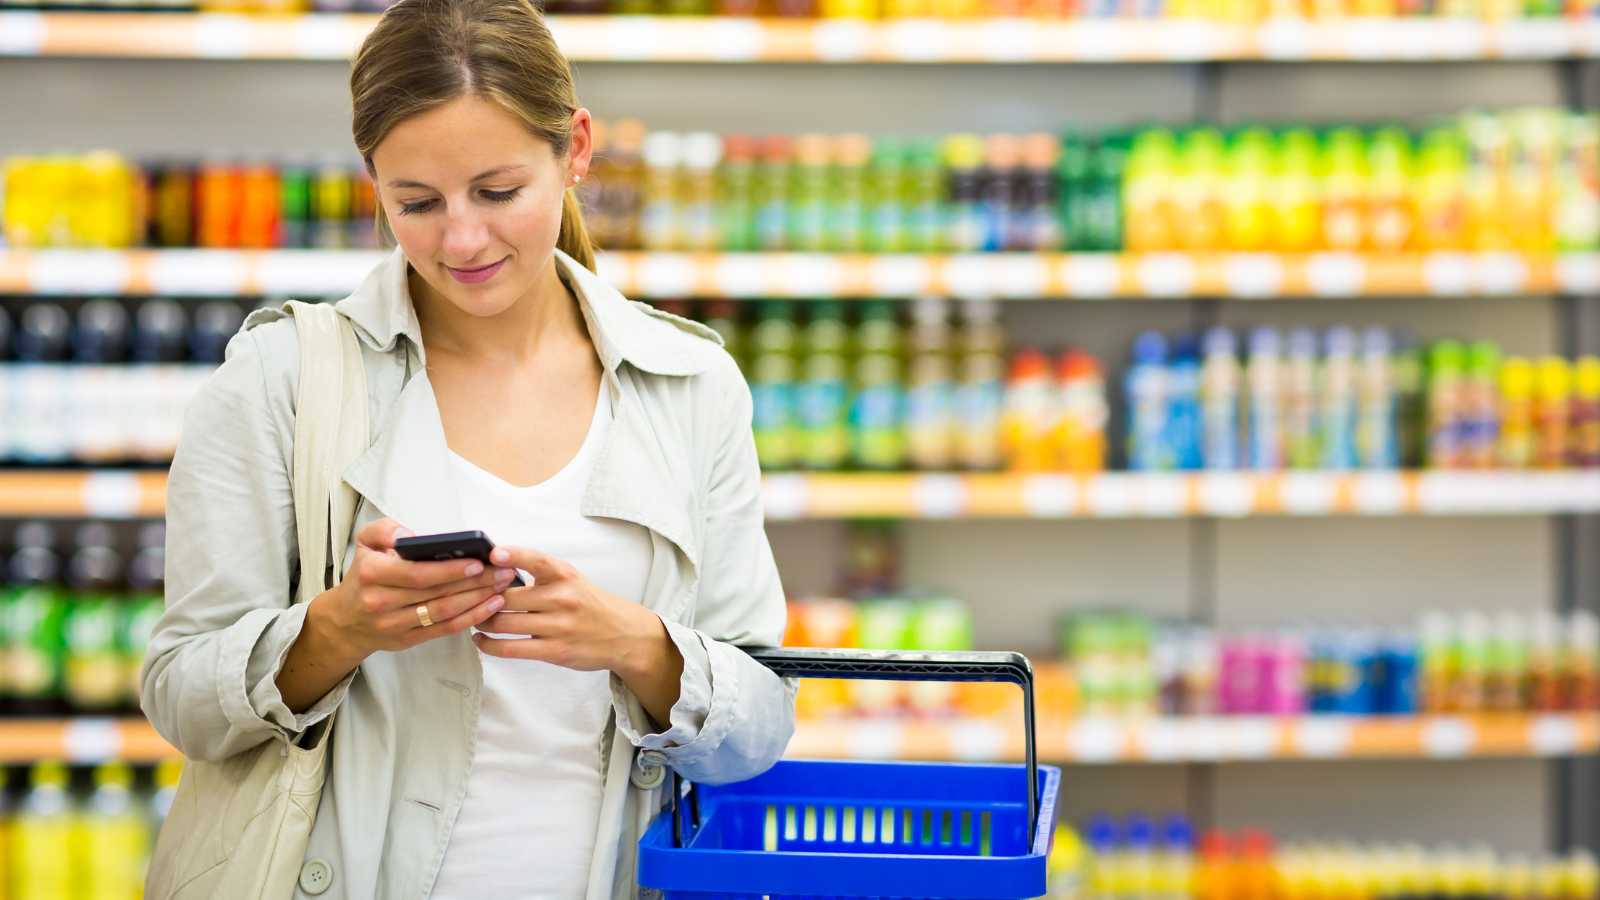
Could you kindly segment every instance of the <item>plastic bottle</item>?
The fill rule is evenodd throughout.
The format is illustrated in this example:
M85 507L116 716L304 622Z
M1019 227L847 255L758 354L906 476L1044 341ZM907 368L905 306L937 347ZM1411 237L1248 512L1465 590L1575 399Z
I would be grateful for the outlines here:
M137 710L141 684L141 667L156 624L164 612L165 525L161 523L149 523L138 529L137 549L128 566L126 580L130 593L122 607L123 614L118 626L119 636L118 643L123 655L123 695L127 698L130 714Z
M1106 466L1106 429L1109 419L1104 377L1098 362L1092 355L1079 351L1068 351L1060 358L1056 374L1059 414L1052 441L1054 466L1065 471L1076 473L1090 473L1102 471Z
M1600 465L1600 357L1582 356L1577 359L1573 367L1573 395L1570 405L1568 464L1575 467L1592 468Z
M1246 128L1235 134L1229 143L1226 160L1225 188L1222 201L1224 213L1225 234L1224 245L1235 251L1258 252L1270 250L1274 228L1271 192L1273 184L1274 148L1271 133L1264 128Z
M1322 242L1321 188L1318 173L1320 152L1315 134L1307 128L1293 128L1285 131L1279 136L1274 168L1275 174L1269 199L1275 231L1272 241L1273 249L1283 252L1305 252L1319 248Z
M1125 377L1128 416L1127 427L1127 452L1129 469L1135 471L1164 471L1175 467L1176 459L1168 440L1170 403L1168 386L1167 347L1165 339L1158 332L1145 332L1136 337L1131 358Z
M1346 471L1358 466L1357 433L1359 422L1359 390L1356 357L1356 339L1352 329L1338 325L1325 334L1325 352L1320 379L1318 421L1320 425L1320 447L1321 469L1333 471Z
M1499 377L1500 353L1498 346L1490 341L1476 341L1468 348L1467 369L1463 383L1464 427L1462 431L1462 463L1469 468L1489 468L1493 466L1499 434L1499 414L1496 385Z
M1419 248L1426 250L1463 249L1466 245L1466 183L1467 155L1463 134L1456 128L1441 127L1431 129L1424 134L1419 153L1417 186L1415 190Z
M1470 113L1461 116L1461 126L1467 142L1467 163L1465 181L1466 249L1482 251L1503 251L1513 248L1515 237L1510 220L1513 216L1512 206L1511 137L1505 124L1497 116L1486 113Z
M1426 381L1422 355L1415 339L1409 332L1400 329L1393 334L1395 347L1391 368L1395 390L1397 432L1401 467L1416 468L1423 466L1426 460L1428 427L1425 385Z
M920 139L912 143L908 155L905 199L911 252L929 253L942 252L951 248L947 245L945 172L938 143Z
M1168 421L1168 442L1174 454L1176 468L1184 470L1197 470L1203 466L1201 397L1200 345L1194 335L1183 335L1173 343L1168 367L1167 386L1169 404Z
M84 900L137 900L142 894L148 846L148 824L142 812L136 807L132 793L133 775L127 764L111 763L98 767L94 773L95 789L88 799L82 821L82 843L85 865L82 871L84 882L78 896Z
M1568 363L1560 357L1548 356L1540 359L1537 373L1534 417L1536 434L1535 455L1535 466L1544 470L1565 467L1570 439L1571 372Z
M1318 366L1316 333L1308 329L1295 329L1289 333L1284 383L1284 436L1287 466L1296 469L1317 469L1321 464L1320 427L1318 420Z
M1389 469L1397 467L1400 461L1396 389L1391 367L1393 352L1391 336L1385 328L1373 326L1363 332L1358 387L1356 449L1358 464L1364 469Z
M1121 204L1124 214L1124 243L1129 251L1164 251L1179 247L1178 223L1181 216L1179 188L1185 176L1179 172L1177 140L1172 132L1165 129L1147 129L1134 138L1126 160Z
M794 395L797 379L796 346L797 342L793 304L783 301L766 301L760 307L757 323L751 334L750 377L753 407L753 426L758 457L763 469L776 470L792 467L797 461L797 414Z
M1278 892L1277 875L1272 859L1274 847L1271 837L1263 832L1246 829L1241 835L1241 849L1236 880L1236 892L1232 895L1235 900L1272 900Z
M66 397L62 398L71 409L65 419L68 453L75 460L103 465L128 459L131 455L123 413L134 390L131 381L120 376L128 353L131 328L124 306L116 300L101 299L88 301L78 310L73 339L75 364L66 374Z
M952 252L973 252L986 249L989 226L985 212L983 190L987 174L984 168L984 140L977 135L959 134L945 139L942 146L942 157L947 170L949 203L944 238L945 248Z
M904 253L911 249L912 244L908 221L908 184L907 149L903 143L892 139L878 138L872 141L872 155L868 165L866 181L867 224L865 239L868 253Z
M1056 215L1062 227L1060 249L1073 250L1094 250L1090 221L1090 194L1094 187L1090 180L1095 176L1092 170L1093 154L1090 138L1070 132L1059 137L1059 150L1055 166L1055 180L1058 185Z
M1491 623L1486 615L1476 612L1469 612L1462 615L1457 634L1459 644L1457 681L1455 687L1453 708L1456 712L1475 713L1484 710L1487 692L1489 647L1491 634Z
M1049 900L1088 900L1092 896L1088 880L1089 872L1089 857L1085 842L1076 830L1066 823L1056 823L1048 860Z
M1204 339L1204 359L1201 370L1202 461L1204 469L1226 471L1241 467L1240 437L1241 373L1233 331L1222 327L1215 327L1206 332Z
M1553 230L1557 250L1578 251L1600 248L1600 115L1575 115L1566 116L1564 138L1557 183Z
M1148 900L1155 896L1157 884L1157 858L1155 825L1147 816L1135 815L1128 819L1125 832L1123 865L1125 876L1124 886L1125 896L1131 900Z
M788 137L774 136L762 141L754 182L755 227L758 249L765 251L780 251L788 248L790 179L792 145Z
M11 366L9 408L13 423L11 457L25 463L41 464L60 463L66 459L70 451L68 425L74 414L71 403L63 403L74 377L70 369L61 365L68 358L71 330L70 318L62 307L53 303L35 303L24 308L19 318L15 340L16 362Z
M985 176L980 188L980 214L984 224L980 250L991 251L1027 249L1020 245L1022 214L1018 204L1023 200L1022 145L1015 136L1001 134L989 136L984 142Z
M1419 642L1415 635L1403 631L1396 631L1389 634L1383 642L1384 666L1385 679L1380 704L1380 712L1395 715L1418 715L1422 710Z
M716 171L715 226L719 249L734 252L747 252L759 249L756 228L756 159L759 147L755 140L744 135L730 135L723 140L722 164Z
M868 166L872 156L872 143L865 135L853 134L839 136L832 143L833 170L827 202L829 249L836 252L859 253L867 248Z
M1281 339L1277 331L1267 328L1257 328L1251 333L1245 375L1247 385L1245 466L1252 470L1275 471L1285 466L1285 443L1283 409L1285 398L1285 371L1281 357Z
M1322 163L1323 183L1323 212L1322 235L1326 247L1331 250L1358 251L1368 245L1370 234L1370 189L1366 140L1361 131L1354 128L1336 128L1324 138Z
M1194 251L1212 251L1226 248L1224 184L1225 159L1224 140L1220 131L1212 128L1197 128L1187 133L1182 141L1178 162L1179 176L1174 186L1178 200L1177 236L1179 249Z
M912 467L925 470L942 470L952 468L956 458L956 392L953 339L949 325L948 304L942 298L924 297L913 301L910 341L909 385L906 410L907 456Z
M1600 707L1600 621L1592 611L1579 609L1570 614L1563 650L1564 661L1560 668L1564 672L1565 687L1563 692L1567 708L1580 711L1592 711Z
M906 459L904 424L904 399L903 362L900 329L893 304L881 301L863 303L855 343L857 351L854 378L855 391L852 406L853 445L852 452L854 463L864 469L894 470L904 466Z
M77 897L86 861L78 851L81 846L79 817L68 792L69 780L67 768L57 761L37 762L31 769L27 791L10 826L10 900L59 900Z
M1188 900L1191 894L1194 871L1195 838L1192 826L1184 816L1172 815L1163 822L1156 867L1155 889L1152 893L1156 900Z
M684 136L682 166L680 170L679 219L681 249L708 252L719 249L717 198L718 190L717 170L722 160L723 148L722 138L710 132L695 132Z
M1012 356L1005 394L1001 425L1002 454L1007 467L1015 471L1041 471L1051 468L1052 455L1049 438L1052 429L1059 417L1058 401L1048 356L1034 348L1020 348Z
M1046 134L1033 134L1024 138L1022 145L1022 168L1019 174L1012 234L1005 243L1005 250L1054 252L1063 248L1063 230L1058 214L1058 195L1055 174L1060 154L1060 146L1053 136Z
M1531 361L1521 357L1507 357L1501 367L1499 381L1499 406L1501 413L1501 423L1497 451L1497 463L1502 468L1519 469L1531 467L1534 461L1535 432L1534 427L1534 402L1535 370Z
M1561 672L1562 624L1555 614L1545 609L1533 613L1529 634L1527 694L1531 711L1548 712L1560 710L1564 705L1565 688Z
M1090 175L1082 201L1084 233L1083 249L1098 251L1116 251L1123 247L1124 224L1123 185L1128 153L1126 136L1112 134L1101 137L1090 159Z
M1117 889L1121 876L1121 855L1117 840L1115 823L1109 816L1097 815L1089 820L1085 832L1089 853L1089 862L1087 879L1088 897L1094 900L1111 900L1118 897Z
M1412 187L1416 176L1410 136L1403 129L1388 126L1374 133L1369 144L1370 178L1369 247L1378 253L1397 253L1411 248L1415 243L1417 229Z
M686 244L680 173L686 149L682 138L674 132L651 131L644 140L642 150L644 170L640 217L640 243L645 250L670 251L683 249Z
M1440 612L1429 612L1421 618L1419 630L1421 679L1420 688L1422 710L1429 713L1440 713L1449 709L1451 687L1455 677L1452 651L1454 626L1449 616Z
M107 712L123 706L127 700L123 650L119 643L118 623L123 613L120 592L124 575L122 557L113 546L114 536L108 524L95 522L79 528L74 538L75 550L68 564L68 584L74 595L67 609L62 628L66 642L66 666L64 684L66 700L76 711Z
M595 159L602 166L586 183L592 182L596 191L591 209L597 212L601 227L594 237L601 247L632 248L641 247L640 224L645 178L643 151L646 134L645 125L636 119L623 119L612 124L608 130L607 157Z
M1432 468L1460 468L1464 463L1463 431L1465 350L1458 342L1447 340L1434 344L1429 355L1427 381L1427 465Z
M843 305L833 301L820 301L811 305L809 321L801 336L805 355L801 368L797 397L799 449L798 454L800 464L807 469L826 471L842 467L850 456L850 382L849 329L845 323Z
M1231 842L1226 834L1218 831L1208 831L1202 837L1194 875L1194 900L1239 900L1232 858Z
M970 298L962 302L962 325L958 336L959 358L955 402L957 421L956 444L956 460L961 467L974 470L994 469L1001 464L1000 437L1000 421L1003 402L1005 365L1003 354L1004 334L998 322L999 306L989 299Z
M830 150L828 137L818 134L805 134L794 141L794 165L790 172L789 215L787 249L808 252L823 252L829 247L828 222L828 205L831 179Z
M5 631L9 644L7 674L13 712L23 715L53 715L64 711L61 699L65 662L64 621L69 603L61 586L62 565L56 551L56 533L53 527L43 522L29 522L18 528L14 538L15 548L8 565L9 580L15 586L7 603Z

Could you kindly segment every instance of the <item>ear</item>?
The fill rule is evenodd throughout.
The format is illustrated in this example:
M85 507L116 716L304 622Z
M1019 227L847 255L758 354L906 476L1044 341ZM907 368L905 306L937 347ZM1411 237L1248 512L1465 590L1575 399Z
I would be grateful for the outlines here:
M581 178L586 177L589 171L594 149L594 139L593 122L590 112L585 108L579 108L573 113L569 146L569 174Z

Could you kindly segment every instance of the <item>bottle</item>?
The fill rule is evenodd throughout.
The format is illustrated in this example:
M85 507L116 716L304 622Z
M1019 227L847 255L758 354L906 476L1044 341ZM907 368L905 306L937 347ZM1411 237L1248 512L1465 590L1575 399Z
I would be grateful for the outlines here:
M956 417L956 463L967 470L988 470L1001 465L1000 422L1003 402L1005 363L1003 355L1004 333L998 321L999 307L993 300L972 298L962 302L963 321L957 339L959 353L955 401Z
M88 799L82 821L82 844L85 865L81 871L84 882L78 896L86 900L134 900L142 895L149 840L146 819L136 806L132 793L133 773L125 763L108 763L94 770L94 790Z
M1468 349L1467 369L1463 383L1463 399L1462 462L1468 468L1484 469L1494 466L1496 447L1499 435L1499 414L1495 387L1499 376L1500 354L1498 346L1489 341L1474 341Z
M7 610L6 632L9 639L7 666L13 711L18 714L36 716L58 714L64 710L61 702L65 649L63 627L68 602L61 588L61 562L56 551L56 533L53 527L43 522L30 522L19 527L14 538L15 549L8 563L9 578L14 587Z
M943 142L942 157L948 172L948 215L943 243L948 251L957 253L987 250L988 232L983 194L987 173L984 167L984 140L976 135L963 134L949 137Z
M893 139L877 138L872 141L872 153L866 173L865 192L867 208L866 248L869 253L903 253L912 248L908 226L908 177L906 145Z
M18 430L14 411L9 407L14 389L12 384L13 372L16 367L11 363L13 329L11 317L4 308L0 308L0 462L14 458L14 433Z
M1427 378L1427 465L1432 468L1460 468L1464 463L1462 434L1465 350L1458 342L1447 340L1434 344L1429 355Z
M1204 337L1204 358L1201 371L1202 464L1206 470L1231 471L1241 466L1239 413L1241 393L1241 375L1234 335L1231 330L1219 326L1208 330Z
M1157 880L1156 865L1155 825L1148 817L1135 815L1129 818L1125 831L1123 865L1124 879L1121 886L1127 892L1123 895L1129 898L1149 898L1154 895Z
M1510 250L1514 243L1514 235L1510 221L1514 216L1512 207L1511 136L1499 117L1485 113L1472 113L1461 116L1461 127L1467 143L1467 163L1465 177L1466 249L1481 251Z
M86 302L78 312L73 343L75 364L67 374L66 405L71 409L65 418L70 456L76 460L102 465L123 461L132 455L124 413L130 406L130 395L136 392L132 381L123 376L122 365L129 351L130 325L124 306L116 300L99 299Z
M1005 392L1004 409L1001 420L1002 455L1008 468L1014 471L1043 471L1050 469L1051 457L1049 435L1059 415L1049 359L1045 354L1034 348L1021 348L1013 354Z
M120 646L124 654L123 667L124 694L130 715L139 709L139 697L142 687L140 676L143 661L156 625L164 611L165 526L161 523L151 523L140 527L137 537L136 551L128 566L126 581L130 593L123 607L123 617L118 626Z
M789 248L789 206L791 159L792 146L789 138L777 136L765 139L762 144L753 187L755 208L755 229L758 249L765 251L781 251Z
M1116 824L1109 816L1097 815L1088 820L1085 832L1088 849L1087 896L1096 900L1110 900L1119 896L1117 890L1120 874L1121 855L1118 848Z
M687 149L683 138L674 132L652 131L643 140L642 153L644 167L639 230L640 245L644 250L671 251L684 249L687 242L681 187L680 172Z
M864 469L891 470L902 468L906 460L904 421L904 389L900 331L893 304L882 301L870 301L863 304L855 341L856 351L852 412L853 440L852 455L854 463Z
M77 852L80 832L79 816L68 793L69 777L67 769L59 761L38 762L31 768L27 792L10 827L10 900L60 900L77 896L86 860Z
M980 217L984 223L980 249L987 251L1018 250L1027 248L1020 246L1022 214L1019 208L1023 183L1021 168L1022 145L1016 137L1001 134L989 136L984 142L985 177L979 192Z
M757 250L755 199L756 159L758 146L754 139L739 135L731 135L724 139L723 164L717 171L715 208L717 219L716 231L719 239L719 249L732 252L747 252Z
M1551 712L1561 710L1565 705L1565 689L1561 669L1562 624L1555 614L1546 610L1538 610L1533 615L1529 634L1527 695L1531 712Z
M945 171L938 142L920 140L912 142L908 155L905 197L910 252L925 253L936 253L954 249L946 244L946 202Z
M835 252L860 253L867 248L868 212L868 166L872 158L872 141L863 134L841 135L832 141L833 166L826 203L828 249Z
M1419 249L1434 251L1464 249L1467 245L1466 173L1467 169L1467 149L1461 130L1451 127L1432 128L1424 133L1418 155L1418 178L1415 194Z
M1569 407L1570 415L1568 464L1575 467L1592 468L1600 465L1600 357L1582 356L1577 359L1573 367L1574 392Z
M766 301L760 306L757 323L751 334L750 374L753 408L753 426L758 458L763 469L780 471L797 463L795 389L797 379L796 342L793 304L783 301Z
M1270 201L1276 234L1272 243L1275 250L1290 253L1307 252L1321 247L1323 230L1321 184L1319 176L1320 150L1315 134L1308 128L1290 128L1280 134L1273 163L1274 171Z
M1273 862L1274 845L1270 836L1260 831L1248 829L1241 833L1241 850L1235 882L1236 887L1235 900L1272 900L1278 893L1277 875Z
M1005 244L1007 250L1049 252L1064 249L1062 224L1058 216L1058 193L1055 174L1060 154L1060 145L1052 135L1034 134L1024 138L1022 145L1022 168L1019 174L1012 234Z
M1518 712L1527 709L1527 700L1523 692L1527 667L1527 639L1523 618L1516 613L1502 612L1494 617L1494 627L1488 638L1485 669L1484 706L1488 712Z
M1532 362L1525 358L1512 356L1505 359L1501 368L1499 382L1500 394L1501 426L1497 450L1498 466L1511 469L1523 469L1533 466L1535 437L1534 422L1534 400L1535 370Z
M1420 697L1422 710L1431 714L1446 712L1450 706L1450 691L1455 676L1452 649L1454 643L1452 619L1442 612L1429 612L1421 618L1419 628L1420 678Z
M1125 383L1128 413L1127 434L1128 468L1134 471L1164 471L1175 467L1176 460L1168 440L1170 430L1168 422L1170 406L1166 360L1167 350L1165 339L1158 332L1145 332L1136 337Z
M1054 438L1052 455L1056 467L1067 472L1083 474L1103 471L1106 466L1107 439L1106 430L1110 415L1106 397L1104 376L1098 361L1088 353L1072 350L1061 356L1056 375L1060 413Z
M1368 154L1370 169L1369 247L1378 253L1397 253L1412 248L1416 237L1416 216L1412 200L1412 186L1415 182L1415 170L1410 135L1399 127L1388 127L1377 130L1371 138Z
M1191 895L1194 873L1195 838L1193 828L1187 818L1179 815L1168 816L1163 824L1156 862L1157 873L1153 893L1155 900L1187 900Z
M1182 141L1178 159L1178 178L1174 185L1177 201L1177 227L1178 249L1203 252L1226 249L1226 218L1224 202L1225 142L1220 131L1213 128L1196 128L1189 131Z
M1193 336L1186 335L1175 341L1168 368L1166 387L1169 405L1167 442L1173 453L1176 468L1191 471L1201 468L1200 364L1198 343Z
M1600 248L1600 117L1589 115L1567 115L1555 199L1553 230L1557 249L1564 251L1580 251Z
M580 196L586 199L586 219L596 244L603 248L632 249L640 247L639 222L645 176L643 153L646 131L642 122L623 118L596 132L596 141L604 140L604 152L595 153L589 177L580 190Z
M168 758L158 763L154 771L153 782L155 789L149 797L147 816L150 834L157 834L170 812L180 778L183 764L181 760Z
M849 331L845 323L843 306L836 301L819 301L811 305L811 316L801 338L805 354L801 369L797 397L799 449L799 462L805 468L821 471L839 469L849 459L850 449L849 405L850 393Z
M1427 456L1428 430L1425 368L1421 351L1415 338L1407 331L1399 330L1394 333L1395 349L1391 368L1395 386L1397 431L1401 466L1407 468L1419 468L1425 465Z
M1321 430L1318 420L1318 366L1316 333L1304 328L1291 331L1288 337L1288 350L1284 383L1284 436L1287 466L1294 469L1317 469L1321 461L1319 438Z
M1386 328L1374 326L1363 332L1358 388L1356 451L1358 464L1364 469L1394 469L1400 464L1400 453L1395 382L1391 368L1393 353L1392 340Z
M1056 214L1062 229L1061 241L1058 247L1063 250L1094 250L1090 221L1090 193L1092 189L1092 147L1090 138L1070 132L1060 136L1054 176L1058 188Z
M948 319L948 305L942 298L924 297L913 301L910 340L910 364L906 419L908 460L913 468L928 470L945 470L954 466L956 446L955 371L953 360L953 340Z
M681 248L693 251L707 252L719 249L717 197L717 169L722 159L723 141L718 135L707 132L695 132L684 136L678 212Z
M187 351L188 320L183 307L173 300L158 298L143 302L136 308L132 355L133 365L128 373L140 382L139 400L134 406L131 435L133 452L141 462L166 464L172 459L181 429L183 405L194 384L191 367L184 362Z
M704 308L704 324L716 331L722 339L724 348L739 364L742 369L747 367L748 362L745 358L745 349L742 329L739 320L739 305L733 301L725 300L708 301Z
M1536 433L1535 466L1544 469L1555 469L1565 466L1570 437L1571 371L1565 359L1554 356L1540 358L1537 375L1534 416Z
M23 309L19 320L15 343L16 360L9 379L12 392L9 404L14 427L11 457L21 462L38 464L59 463L67 458L70 448L68 423L72 414L70 403L63 403L74 377L70 369L61 365L68 357L71 330L70 319L63 308L53 303L35 303Z
M1235 134L1229 144L1226 155L1223 194L1224 246L1234 251L1259 252L1270 250L1274 227L1271 191L1274 181L1274 143L1270 132L1262 128L1246 128Z
M1285 437L1283 428L1284 382L1286 373L1281 360L1281 339L1278 332L1269 328L1258 328L1251 332L1245 377L1248 385L1246 466L1250 469L1260 471L1277 471L1285 466Z
M1320 380L1318 420L1320 427L1320 447L1321 469L1333 471L1348 471L1358 464L1356 432L1359 420L1358 409L1359 397L1355 334L1350 328L1339 326L1330 329L1325 336L1325 351Z
M1453 707L1455 711L1470 713L1480 712L1485 708L1491 626L1488 617L1481 613L1469 612L1462 615L1457 633L1458 647L1457 653L1458 665Z
M806 252L823 252L829 247L828 210L831 176L828 139L823 135L809 134L798 137L794 144L794 164L790 175L788 249Z
M114 546L114 535L108 524L96 522L81 526L74 537L75 550L68 563L67 583L74 596L67 608L62 627L66 642L65 697L70 706L81 712L108 712L126 705L125 652L119 644L118 623L124 612L120 592L124 571L123 559Z
M1218 831L1208 831L1201 837L1199 858L1196 863L1194 879L1194 900L1238 900L1232 860L1232 843L1225 833Z
M1580 609L1570 613L1563 650L1564 661L1561 667L1565 683L1563 694L1567 709L1587 712L1600 708L1600 622L1592 611Z
M1359 129L1345 127L1334 129L1325 138L1322 158L1323 190L1323 212L1322 235L1327 249L1353 252L1362 250L1369 244L1370 234L1368 201L1370 197L1368 158L1365 137Z

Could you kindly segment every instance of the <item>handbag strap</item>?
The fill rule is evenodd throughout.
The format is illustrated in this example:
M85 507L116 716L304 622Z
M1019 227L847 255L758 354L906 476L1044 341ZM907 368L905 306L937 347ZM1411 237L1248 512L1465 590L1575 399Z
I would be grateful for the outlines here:
M344 468L366 450L368 441L368 402L365 371L360 348L349 322L331 304L290 301L283 308L294 317L299 341L299 384L297 394L292 470L293 494L301 572L296 600L304 603L337 584L343 573L343 555L353 524L357 495L341 478Z

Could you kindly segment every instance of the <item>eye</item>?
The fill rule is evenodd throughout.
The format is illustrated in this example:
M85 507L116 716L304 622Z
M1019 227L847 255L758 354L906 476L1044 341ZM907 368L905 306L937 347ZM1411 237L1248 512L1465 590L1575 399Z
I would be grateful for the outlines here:
M481 192L482 196L486 199L496 203L509 203L520 193L521 187L503 191L485 190Z
M400 208L400 215L406 215L425 212L431 209L435 205L436 201L431 199L408 203L402 202Z

